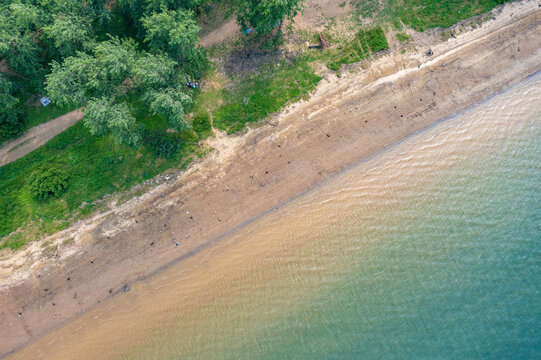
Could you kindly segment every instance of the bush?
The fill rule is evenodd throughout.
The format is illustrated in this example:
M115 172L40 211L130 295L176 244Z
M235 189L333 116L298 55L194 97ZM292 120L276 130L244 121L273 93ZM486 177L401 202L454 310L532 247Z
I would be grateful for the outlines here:
M24 122L19 115L19 112L14 109L8 113L0 114L0 142L10 139L15 138L21 135L25 129Z
M30 175L28 184L31 195L36 199L41 200L45 200L51 197L57 197L63 193L67 188L69 184L69 174L60 164L52 164L39 167L33 171Z
M192 124L192 127L200 139L202 139L212 135L212 126L210 120L209 114L205 111L195 114Z
M373 52L377 52L379 51L388 49L389 46L384 32L381 27L377 27L370 30L366 31L365 35L367 40L368 45Z
M158 131L145 129L143 132L142 137L143 143L149 148L159 157L169 159L179 151L180 147L178 140L169 138L165 132Z

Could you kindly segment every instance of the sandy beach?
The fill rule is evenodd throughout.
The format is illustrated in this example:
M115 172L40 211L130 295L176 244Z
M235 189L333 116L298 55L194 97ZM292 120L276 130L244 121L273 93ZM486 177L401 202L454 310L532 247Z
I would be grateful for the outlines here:
M427 55L428 47L414 54L388 53L339 78L329 72L310 99L290 106L263 126L255 127L242 136L233 137L219 136L211 144L216 150L205 159L143 195L79 223L49 239L54 244L64 244L66 239L73 239L68 246L60 246L56 256L43 258L40 243L33 243L25 250L0 262L0 357L22 347L119 293L129 291L131 284L150 277L218 242L222 238L310 189L337 173L414 133L462 111L519 82L541 70L541 9L536 1L514 2L495 11L495 19L474 30L440 43L428 44L434 55Z

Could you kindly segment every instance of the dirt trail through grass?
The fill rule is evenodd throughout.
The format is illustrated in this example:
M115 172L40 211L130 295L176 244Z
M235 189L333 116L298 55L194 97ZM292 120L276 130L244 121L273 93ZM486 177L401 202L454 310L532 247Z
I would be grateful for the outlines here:
M48 141L83 118L83 112L78 109L65 114L38 126L31 128L29 132L18 138L4 143L0 148L0 167L8 164L22 157L43 145ZM214 31L202 37L200 42L204 46L210 46L221 42L234 36L239 30L238 26L233 18ZM5 60L0 63L0 71L6 71Z
M18 138L5 143L0 148L0 166L3 166L20 158L31 152L41 146L54 137L77 122L82 119L83 115L82 111L77 109L45 123L31 128L29 132Z

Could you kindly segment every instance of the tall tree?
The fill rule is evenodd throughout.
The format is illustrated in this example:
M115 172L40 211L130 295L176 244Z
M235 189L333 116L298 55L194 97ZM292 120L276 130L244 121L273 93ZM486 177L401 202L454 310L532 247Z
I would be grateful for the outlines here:
M92 99L88 102L84 112L84 120L85 124L94 135L103 135L111 133L117 142L132 146L137 145L140 139L139 133L136 130L135 120L128 107L125 103L114 104L111 98L104 97L97 99Z
M113 96L119 91L124 82L129 76L134 65L137 54L134 42L129 40L121 41L115 37L108 41L97 43L90 54L80 52L76 56L66 58L62 64L52 62L52 71L47 77L47 93L57 104L74 104L83 107L89 99L105 96Z
M207 64L204 51L199 45L199 38L198 33L200 29L197 25L192 11L182 10L171 10L163 9L162 11L143 18L142 20L145 31L145 40L153 51L162 51L166 53L175 61L179 61L184 71L194 76L199 77Z
M95 46L91 54L79 52L76 56L66 58L62 64L53 63L51 74L47 76L47 88L49 96L58 104L74 104L84 107L85 124L94 135L112 134L118 142L136 146L139 140L138 130L135 120L123 98L126 92L143 94L142 99L148 103L150 111L165 118L170 127L180 131L190 126L184 121L184 115L192 104L191 96L185 91L186 76L176 68L177 63L165 55L139 52L133 41L112 38Z
M243 29L251 28L256 32L262 34L271 33L277 27L281 31L281 25L284 19L292 20L303 8L303 0L236 0L237 17L237 21Z
M41 50L38 44L39 36L39 28L48 17L39 8L31 4L14 2L8 5L4 4L0 6L0 58L5 58L9 66L20 75L26 78L27 83L31 85L35 90L39 90L45 71L40 56Z
M76 51L83 50L84 46L89 44L91 31L89 23L82 17L75 15L66 15L62 14L56 16L53 22L43 28L44 35L53 43L59 55L63 57L74 55Z
M170 87L162 90L150 90L145 95L145 99L149 104L150 109L153 114L165 117L169 126L177 131L181 131L191 126L183 119L186 111L192 104L192 100L190 96L180 88Z
M19 113L16 108L19 101L13 94L14 88L14 84L0 72L0 140L8 139L18 135L23 131L23 124L19 116Z

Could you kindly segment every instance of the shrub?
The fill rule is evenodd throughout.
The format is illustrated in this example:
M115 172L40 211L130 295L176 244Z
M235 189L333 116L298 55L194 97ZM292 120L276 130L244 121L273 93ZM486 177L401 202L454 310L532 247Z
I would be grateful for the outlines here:
M209 114L205 111L203 112L197 113L194 117L192 124L192 127L200 139L206 138L212 134L212 126L210 120Z
M388 49L389 46L384 32L381 27L376 27L365 32L368 45L373 52L377 52L379 51Z
M0 142L10 139L15 138L21 135L25 129L24 122L19 115L19 112L14 109L7 113L0 114Z
M28 184L31 195L38 200L45 200L51 197L57 197L65 191L69 184L69 173L59 164L51 164L49 165L41 166L34 170L30 175Z
M144 144L154 152L158 157L162 157L168 159L175 155L179 151L180 147L178 140L171 138L169 138L165 132L158 131L145 129L143 132L142 137Z

